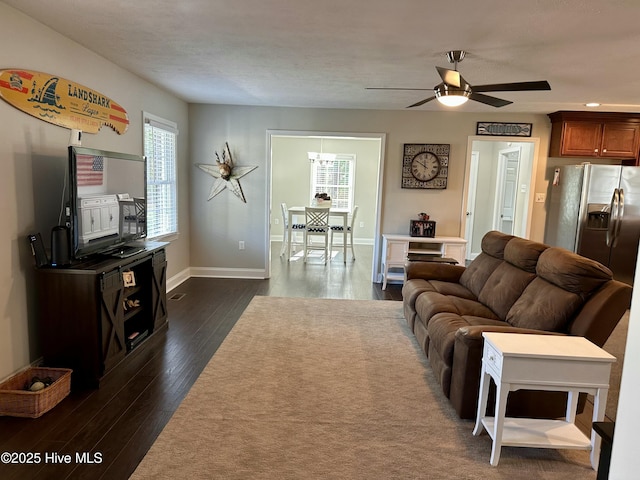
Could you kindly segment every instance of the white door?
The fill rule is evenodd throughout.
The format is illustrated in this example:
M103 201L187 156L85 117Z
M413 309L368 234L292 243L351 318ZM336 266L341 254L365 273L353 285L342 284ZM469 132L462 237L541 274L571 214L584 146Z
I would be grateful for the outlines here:
M474 150L471 154L471 163L469 177L469 181L468 196L466 214L466 247L465 258L468 260L473 260L480 252L473 252L473 225L475 216L476 200L477 180L479 160L479 152Z
M519 169L521 152L520 147L502 150L499 153L499 160L497 181L496 188L496 198L494 216L494 229L507 234L514 234Z

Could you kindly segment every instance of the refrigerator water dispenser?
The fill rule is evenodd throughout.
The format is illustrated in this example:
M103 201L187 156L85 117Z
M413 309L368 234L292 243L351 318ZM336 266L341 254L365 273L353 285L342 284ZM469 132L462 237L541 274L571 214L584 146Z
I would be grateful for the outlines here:
M587 224L586 228L591 229L602 229L606 230L608 228L610 215L609 208L609 204L588 204L588 213Z

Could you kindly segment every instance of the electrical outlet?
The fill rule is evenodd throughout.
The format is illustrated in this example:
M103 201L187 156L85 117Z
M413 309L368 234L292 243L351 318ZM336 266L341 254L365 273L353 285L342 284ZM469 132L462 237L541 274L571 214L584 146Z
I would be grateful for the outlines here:
M546 194L544 193L536 193L535 196L535 202L538 203L544 203L546 199Z
M278 225L279 223L279 218L275 218L274 220L274 224Z
M364 222L360 222L360 228L364 228L365 224Z
M245 242L243 241L239 241L239 250L245 250Z

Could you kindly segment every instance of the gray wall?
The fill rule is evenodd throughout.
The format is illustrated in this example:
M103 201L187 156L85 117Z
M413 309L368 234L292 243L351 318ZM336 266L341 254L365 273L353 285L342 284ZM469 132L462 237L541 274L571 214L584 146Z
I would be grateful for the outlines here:
M238 164L258 165L258 169L243 177L241 184L248 202L244 204L226 191L207 202L213 179L194 166L190 170L192 176L191 205L191 264L200 275L247 275L258 276L263 273L268 259L267 237L269 220L281 213L269 202L267 189L272 172L268 171L267 130L360 133L383 133L387 134L382 189L381 232L407 234L410 219L416 219L419 212L427 212L437 223L437 235L458 236L461 230L463 190L468 137L475 135L477 121L533 122L533 135L540 138L541 150L536 175L535 191L547 192L546 149L549 141L550 125L547 115L494 113L480 114L453 112L340 110L193 104L189 110L192 163L214 163L214 151L220 151L225 141L229 142ZM451 145L447 190L413 190L401 188L402 153L404 143L447 143ZM531 239L543 240L545 211L543 204L534 204L533 209ZM280 182L278 170L274 165L274 186ZM245 240L246 250L240 251L237 244ZM308 183L308 174L304 173L300 183ZM301 185L293 185L291 190L295 191Z
M33 260L25 235L40 231L46 243L49 243L50 231L58 222L65 173L67 169L67 150L70 134L68 129L49 124L24 113L4 102L0 101L0 209L0 224L3 228L0 234L0 379L28 365L40 356L34 287ZM130 127L123 136L104 126L97 134L83 134L83 146L142 155L142 110L177 122L180 133L178 140L180 235L174 238L168 249L169 277L189 268L188 151L188 104L155 87L0 2L0 41L3 46L1 68L22 68L58 75L103 93L124 107L129 115Z

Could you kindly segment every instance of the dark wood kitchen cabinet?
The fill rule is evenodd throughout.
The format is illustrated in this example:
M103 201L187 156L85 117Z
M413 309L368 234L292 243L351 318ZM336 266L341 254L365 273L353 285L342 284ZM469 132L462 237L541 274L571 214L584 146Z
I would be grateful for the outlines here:
M620 159L632 164L636 164L640 148L640 116L636 114L605 112L574 112L560 111L548 115L552 122L552 127L549 157L572 157Z
M42 350L45 366L73 368L72 382L74 386L82 385L97 386L105 375L137 349L143 347L147 340L167 326L166 275L167 264L166 260L165 243L147 242L147 248L142 252L124 259L101 256L77 262L66 268L43 268L36 271L38 306L38 315Z

